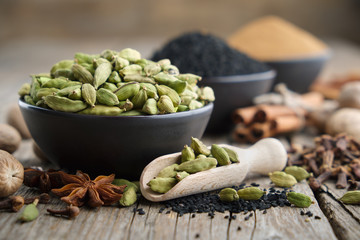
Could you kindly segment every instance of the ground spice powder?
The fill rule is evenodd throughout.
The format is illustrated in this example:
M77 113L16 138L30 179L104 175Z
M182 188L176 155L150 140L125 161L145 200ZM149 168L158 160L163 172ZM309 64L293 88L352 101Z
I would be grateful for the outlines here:
M301 29L293 24L275 16L267 16L249 23L239 29L228 38L229 45L245 53L254 58L262 61L283 60L288 60L321 55L327 52L327 48L326 44L311 34Z

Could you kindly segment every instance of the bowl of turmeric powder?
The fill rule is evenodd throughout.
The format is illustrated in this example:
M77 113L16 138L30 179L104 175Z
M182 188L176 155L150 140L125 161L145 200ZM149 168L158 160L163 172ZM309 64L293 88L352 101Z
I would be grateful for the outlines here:
M326 62L331 57L331 52L328 46L322 41L310 33L283 19L275 16L266 16L246 24L232 34L227 40L229 45L245 53L251 57L260 61L264 62L271 67L276 70L277 74L273 86L281 82L286 84L289 89L301 93L307 92L310 86L320 73Z

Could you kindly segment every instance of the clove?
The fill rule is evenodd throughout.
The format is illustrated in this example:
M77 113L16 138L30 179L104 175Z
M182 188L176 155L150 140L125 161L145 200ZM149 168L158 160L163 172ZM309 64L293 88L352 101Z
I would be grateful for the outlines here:
M65 209L61 210L57 210L47 209L47 213L48 212L52 215L59 215L65 217L67 217L69 219L75 218L80 213L80 209L76 206L70 205Z
M35 199L39 199L39 203L44 204L45 204L49 202L51 198L49 194L45 193L44 193L40 194L41 195L35 197L25 198L25 204L29 204L33 203Z
M331 177L332 173L331 171L326 171L322 173L316 178L314 177L310 177L309 180L309 185L313 191L317 191L321 186L323 182L324 182Z
M20 196L13 196L1 201L0 202L0 209L6 210L10 210L14 212L16 212L20 210L23 207L24 203L24 198Z
M350 186L349 185L348 191L353 190L360 190L360 181L351 180L350 178L349 182Z

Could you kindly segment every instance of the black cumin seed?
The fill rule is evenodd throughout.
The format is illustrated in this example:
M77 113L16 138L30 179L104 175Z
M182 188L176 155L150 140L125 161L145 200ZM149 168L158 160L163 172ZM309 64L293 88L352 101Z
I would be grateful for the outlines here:
M231 219L235 220L237 216L236 215L232 215L231 218Z
M241 231L241 227L239 225L237 228L237 231Z
M256 187L260 186L260 185L256 183L252 183L249 185Z
M166 214L170 214L170 210L169 209L166 213Z
M304 211L302 209L300 212L301 215L305 215Z
M228 219L230 217L227 215L223 218Z
M192 218L195 218L196 214L194 214L196 213L192 214Z
M145 211L141 210L142 211L138 211L139 215L145 215Z
M200 234L198 232L195 236L195 238L199 238L200 236Z
M263 214L266 214L267 212L266 208L263 212Z
M318 220L322 219L321 218L320 216L315 216L314 218Z
M162 213L165 209L166 208L162 207L159 209L159 213Z

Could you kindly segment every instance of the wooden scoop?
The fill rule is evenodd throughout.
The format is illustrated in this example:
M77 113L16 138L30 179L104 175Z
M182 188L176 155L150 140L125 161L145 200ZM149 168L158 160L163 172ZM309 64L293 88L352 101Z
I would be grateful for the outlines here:
M148 164L144 169L140 178L140 187L142 195L147 199L154 202L164 201L185 196L241 184L249 172L251 173L267 174L274 171L281 170L285 167L287 160L287 153L283 145L279 140L272 138L267 138L259 141L248 149L243 149L228 145L219 145L231 149L237 152L240 162L231 164L192 174L177 183L174 187L164 194L153 192L147 184L152 179L164 168L170 165L178 162L181 153L176 153L162 156L157 158Z

